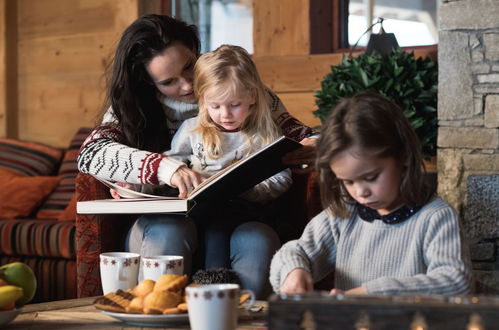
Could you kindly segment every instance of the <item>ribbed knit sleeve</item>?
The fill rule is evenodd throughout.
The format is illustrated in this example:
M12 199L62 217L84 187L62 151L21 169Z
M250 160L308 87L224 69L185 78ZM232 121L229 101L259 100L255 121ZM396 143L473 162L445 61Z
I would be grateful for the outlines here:
M302 268L310 272L315 282L323 278L334 269L336 257L336 244L338 237L338 231L334 223L331 219L327 211L323 211L311 220L306 227L300 239L288 242L275 254L271 262L270 279L274 291L278 292L284 280L291 271L297 268Z

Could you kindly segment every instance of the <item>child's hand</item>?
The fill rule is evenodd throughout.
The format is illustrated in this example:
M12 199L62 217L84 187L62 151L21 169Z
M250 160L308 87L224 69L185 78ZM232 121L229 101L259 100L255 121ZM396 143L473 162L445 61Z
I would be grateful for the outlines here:
M360 286L346 291L334 288L330 291L331 296L332 295L343 294L367 294L367 292L364 286Z
M317 138L306 138L299 142L303 145L296 150L290 152L285 155L282 160L284 164L288 166L296 173L308 173L314 170L316 151L316 146Z
M111 188L110 191L111 196L115 199L120 199L121 197L118 192L114 189ZM116 182L116 185L129 189L133 189L132 185L127 183L121 182Z
M200 184L203 180L202 176L198 173L190 169L186 166L182 166L172 175L171 182L172 186L179 189L179 193L178 198L186 198L189 192Z
M280 289L280 293L297 294L308 292L313 290L313 281L312 277L310 273L304 269L300 268L296 268L288 274L283 283Z

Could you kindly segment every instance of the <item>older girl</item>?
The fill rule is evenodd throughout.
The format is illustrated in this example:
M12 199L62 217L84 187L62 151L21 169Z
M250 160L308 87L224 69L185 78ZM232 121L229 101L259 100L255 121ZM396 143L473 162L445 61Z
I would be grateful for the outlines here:
M414 294L418 293L454 295L469 292L471 283L470 263L456 213L445 201L434 195L424 179L423 167L419 141L399 107L378 94L362 94L344 100L335 108L322 129L318 145L316 166L319 172L322 203L327 208L309 223L300 239L286 243L272 259L270 280L275 291L286 293L300 293L313 290L313 284L334 270L335 286L331 293L364 294Z

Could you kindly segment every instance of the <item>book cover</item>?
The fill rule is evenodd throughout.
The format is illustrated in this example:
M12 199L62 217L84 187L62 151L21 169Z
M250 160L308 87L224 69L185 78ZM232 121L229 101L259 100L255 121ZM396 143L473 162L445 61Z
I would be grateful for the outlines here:
M118 199L111 199L77 202L77 213L82 214L135 214L158 213L187 213L198 203L204 203L216 200L222 200L235 197L259 183L286 168L281 159L285 154L300 147L301 143L283 136L270 144L235 163L207 179L189 193L188 197L184 199L176 197L159 196L142 193L125 188L111 182L95 177L107 186L116 190L124 198Z

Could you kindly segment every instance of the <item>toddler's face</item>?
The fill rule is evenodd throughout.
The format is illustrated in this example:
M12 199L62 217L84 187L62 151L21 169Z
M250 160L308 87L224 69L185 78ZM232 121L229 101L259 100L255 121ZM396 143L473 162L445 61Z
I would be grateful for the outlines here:
M208 111L210 118L218 125L227 130L235 130L240 128L249 114L251 105L254 104L254 99L246 95L243 96L239 95L226 95L217 88L207 90L205 97L205 105Z
M395 210L401 206L400 195L400 188L401 176L403 168L399 161L391 157L383 158L375 156L369 156L359 148L355 146L342 152L334 158L330 164L330 168L336 176L343 184L347 191L353 199L359 203L371 208L377 210L380 215L385 215Z

